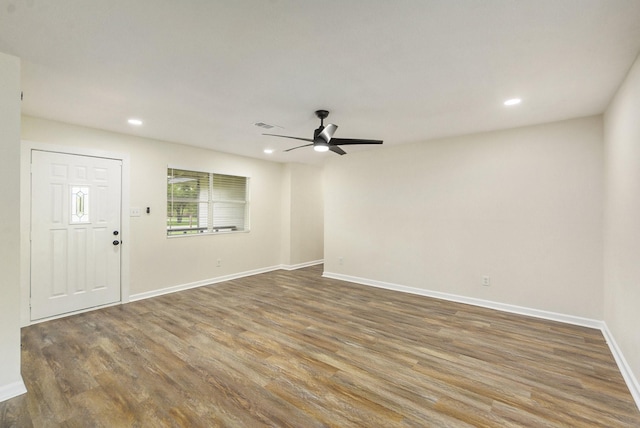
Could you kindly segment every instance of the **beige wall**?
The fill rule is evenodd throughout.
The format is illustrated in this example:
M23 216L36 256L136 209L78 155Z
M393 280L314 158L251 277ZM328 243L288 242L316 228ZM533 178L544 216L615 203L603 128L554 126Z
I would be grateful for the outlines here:
M636 382L636 394L640 393L640 385L637 380L640 375L640 59L636 61L605 114L605 234L605 288L604 319L614 338L623 353ZM640 404L640 395L635 398Z
M325 271L331 274L355 277L579 317L601 320L603 316L602 206L603 188L603 153L601 116L516 129L379 149L349 155L328 163L325 170L325 231ZM492 279L489 287L481 286L484 275Z
M322 168L305 164L292 163L284 165L283 182L282 187L283 191L282 212L282 256L283 264L289 267L294 267L311 263L321 261L324 253L323 246L323 201Z
M0 324L0 401L23 392L24 388L20 372L20 332L19 313L20 291L20 219L19 211L20 203L19 187L20 143L20 62L18 58L0 53L0 193L2 197L2 210L0 210L0 235L2 239L0 245Z
M288 241L290 252L288 264L294 266L310 261L322 260L324 251L323 242L324 227L323 204L322 169L311 165L295 164L287 164L286 168L290 181L288 187L289 194L287 198L290 202L288 215L290 222Z
M118 134L30 117L23 117L22 140L47 144L123 153L130 157L130 207L151 208L151 214L130 218L130 237L123 236L123 241L130 246L130 294L134 295L261 269L277 267L284 263L282 259L282 245L283 227L289 227L286 233L293 237L301 233L295 230L299 223L284 224L281 220L283 206L283 186L285 165L277 163L230 155L182 145ZM166 169L168 165L189 169L249 176L251 180L251 232L176 238L166 238ZM290 259L299 262L317 260L317 255L304 248L292 248ZM297 187L295 174L291 182L293 187ZM221 267L216 267L216 259L222 259ZM301 176L306 180L306 171Z
M285 265L291 265L292 248L291 247L291 232L290 228L291 224L291 208L292 204L291 197L292 173L290 165L285 165L283 169L281 189L282 189L281 212L280 217L282 234L281 237L281 259Z

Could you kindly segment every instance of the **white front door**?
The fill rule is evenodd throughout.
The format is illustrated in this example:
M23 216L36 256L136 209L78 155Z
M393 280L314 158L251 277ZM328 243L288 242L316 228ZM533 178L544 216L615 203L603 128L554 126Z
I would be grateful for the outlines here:
M120 266L121 176L122 162L118 160L33 150L31 164L31 321L108 304L120 301L121 288L120 284L121 272Z

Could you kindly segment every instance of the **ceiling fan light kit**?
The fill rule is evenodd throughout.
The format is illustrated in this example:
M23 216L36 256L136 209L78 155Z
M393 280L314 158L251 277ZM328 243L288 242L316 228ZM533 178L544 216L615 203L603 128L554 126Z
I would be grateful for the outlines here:
M322 152L331 151L337 154L342 155L347 154L344 150L338 146L343 145L356 145L383 144L382 140L349 139L343 138L332 138L338 127L339 126L332 124L328 124L325 128L324 121L329 115L329 111L325 110L318 110L314 113L321 121L320 127L315 130L313 139L306 138L264 133L263 135L307 141L311 143L295 147L285 150L286 152L300 148L305 147L313 146L314 150L318 152Z

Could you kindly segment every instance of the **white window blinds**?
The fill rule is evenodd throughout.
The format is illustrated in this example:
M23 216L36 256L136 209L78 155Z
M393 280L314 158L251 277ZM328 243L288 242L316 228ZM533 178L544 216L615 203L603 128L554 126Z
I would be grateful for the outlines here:
M249 231L249 193L248 189L249 179L245 177L168 168L167 195L167 232L168 236L177 235L238 231Z
M235 228L239 230L245 230L245 215L247 199L247 191L246 178L235 176L216 174L212 174L213 182L213 228Z

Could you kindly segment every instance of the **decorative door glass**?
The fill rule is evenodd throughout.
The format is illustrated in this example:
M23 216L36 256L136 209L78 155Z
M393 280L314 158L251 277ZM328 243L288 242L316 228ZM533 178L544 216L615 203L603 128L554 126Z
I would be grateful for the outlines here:
M70 223L74 224L83 223L90 223L89 212L89 187L77 186L71 186L71 210Z

